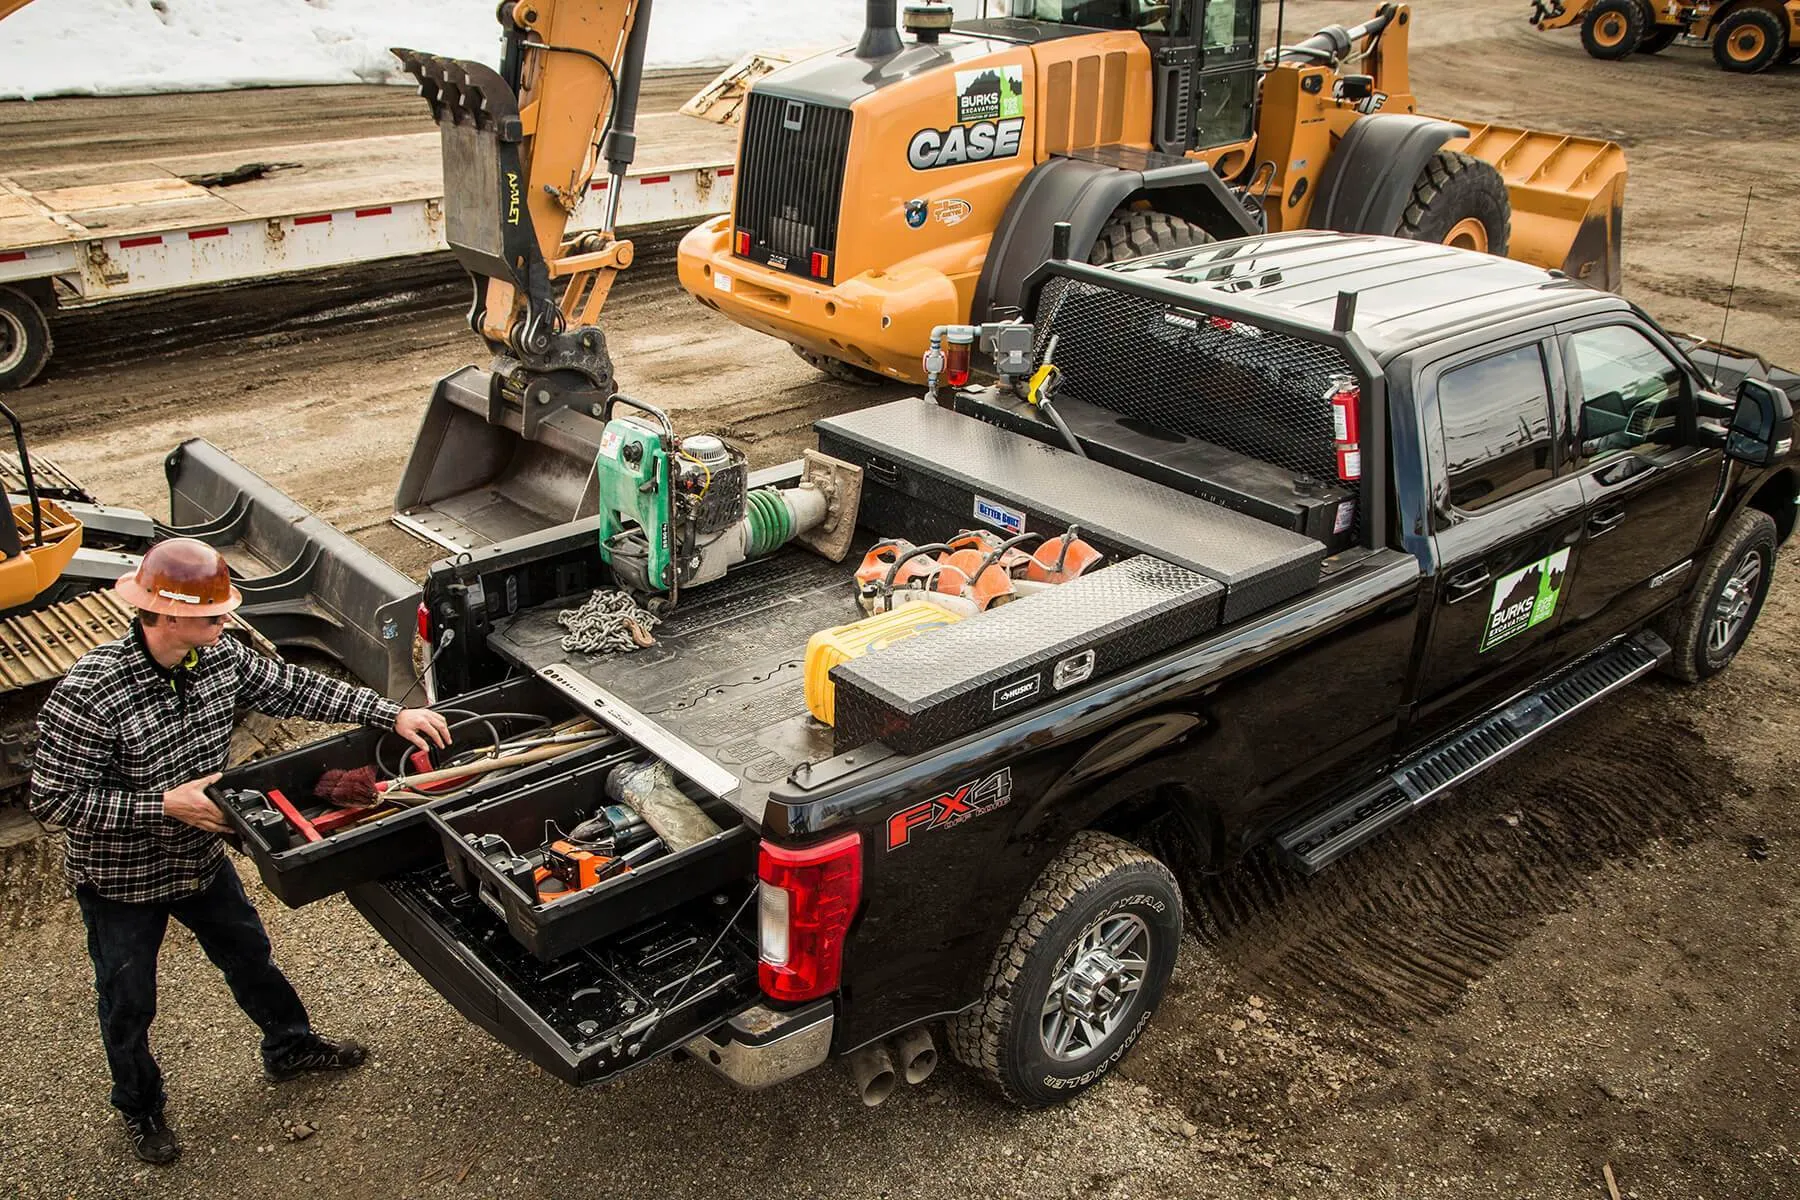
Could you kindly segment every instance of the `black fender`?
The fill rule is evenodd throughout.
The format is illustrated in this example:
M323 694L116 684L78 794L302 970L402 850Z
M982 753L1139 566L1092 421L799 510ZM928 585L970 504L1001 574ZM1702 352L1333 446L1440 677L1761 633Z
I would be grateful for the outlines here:
M1158 210L1189 221L1220 239L1258 234L1262 230L1207 163L1122 147L1111 147L1082 158L1053 157L1033 169L1015 192L994 233L974 296L971 319L982 322L998 308L1022 308L1026 277L1051 257L1052 226L1064 220L1071 225L1070 257L1084 263L1104 224L1120 206L1137 199L1150 199Z
M1395 113L1369 115L1353 123L1338 143L1319 178L1318 192L1307 221L1312 228L1349 233L1392 235L1396 230L1421 170L1448 140L1469 135L1467 129L1446 121L1416 115Z

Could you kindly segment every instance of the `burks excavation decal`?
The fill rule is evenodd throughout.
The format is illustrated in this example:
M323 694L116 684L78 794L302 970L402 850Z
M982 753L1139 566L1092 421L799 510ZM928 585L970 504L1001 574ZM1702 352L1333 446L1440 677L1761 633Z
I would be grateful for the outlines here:
M972 162L1015 157L1020 151L1024 126L1026 83L1022 64L1012 64L955 72L956 123L945 129L927 128L917 131L909 141L907 154L909 165L920 171Z
M1550 619L1554 614L1566 576L1571 550L1563 548L1516 571L1500 577L1493 586L1488 619L1480 650L1484 652Z

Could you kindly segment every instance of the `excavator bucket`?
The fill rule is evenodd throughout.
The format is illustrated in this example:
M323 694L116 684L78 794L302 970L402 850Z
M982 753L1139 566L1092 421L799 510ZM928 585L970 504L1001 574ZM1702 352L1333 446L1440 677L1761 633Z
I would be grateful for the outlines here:
M1510 257L1564 273L1600 289L1617 291L1622 283L1621 217L1627 171L1623 149L1611 141L1469 122L1457 122L1470 130L1469 136L1448 142L1445 148L1463 151L1496 166L1506 183L1512 208Z
M158 528L161 535L196 537L223 551L245 600L238 613L281 649L307 649L335 660L368 685L399 701L418 687L412 657L420 590L417 584L204 439L192 439L179 445L164 462L170 490L171 525Z

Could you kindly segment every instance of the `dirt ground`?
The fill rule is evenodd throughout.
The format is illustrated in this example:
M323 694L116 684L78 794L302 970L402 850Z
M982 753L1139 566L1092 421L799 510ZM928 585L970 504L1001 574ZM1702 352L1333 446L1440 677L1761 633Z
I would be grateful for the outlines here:
M1002 1108L955 1068L866 1111L836 1067L762 1094L739 1094L694 1064L659 1063L619 1085L576 1092L546 1078L462 1020L338 899L291 912L259 891L277 949L322 1027L372 1044L371 1065L343 1079L270 1088L255 1074L252 1032L188 937L170 937L156 1039L188 1157L166 1172L139 1168L111 1123L79 917L30 855L0 866L0 1188L22 1196L471 1197L633 1192L675 1195L914 1196L1607 1197L1606 1166L1632 1198L1800 1198L1800 1118L1793 1103L1800 1007L1800 820L1795 809L1800 580L1785 566L1750 645L1730 672L1698 689L1641 684L1309 883L1258 859L1211 884L1161 1014L1118 1076L1075 1105L1025 1116ZM68 315L58 324L59 358L43 383L13 398L40 448L109 499L161 511L161 456L183 437L207 436L407 570L427 555L384 523L392 491L433 378L475 358L460 282L443 261ZM1441 0L1418 14L1413 79L1428 108L1450 115L1602 134L1626 145L1632 168L1626 211L1627 293L1670 326L1717 335L1750 188L1754 187L1729 339L1800 364L1800 68L1747 79L1721 74L1698 48L1608 65L1588 60L1573 33L1536 34L1521 2ZM791 456L814 418L891 394L824 383L783 348L726 324L679 293L668 238L652 240L608 308L608 333L625 390L748 441L764 462ZM0 162L126 157L163 138L236 138L239 145L423 126L400 91L321 89L289 93L0 105ZM1287 36L1364 15L1363 3L1290 3Z

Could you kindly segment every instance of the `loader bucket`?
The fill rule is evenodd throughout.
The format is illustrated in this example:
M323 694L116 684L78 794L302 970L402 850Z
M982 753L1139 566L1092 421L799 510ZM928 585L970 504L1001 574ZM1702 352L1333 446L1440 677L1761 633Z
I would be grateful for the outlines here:
M394 521L401 529L454 553L537 532L596 512L594 469L603 422L578 408L540 406L534 398L509 399L493 373L469 366L437 383L396 493Z
M204 439L192 439L179 445L164 462L170 490L171 525L159 527L159 535L196 537L224 551L245 601L238 612L281 649L302 648L328 656L373 688L398 701L416 690L412 646L421 591L417 584ZM248 566L262 573L242 573Z
M1621 217L1626 177L1625 151L1611 141L1460 121L1471 134L1446 143L1447 149L1464 151L1497 167L1507 185L1512 209L1509 257L1559 271L1603 290L1617 291L1622 284Z

